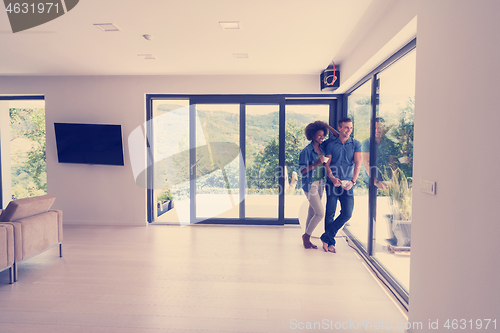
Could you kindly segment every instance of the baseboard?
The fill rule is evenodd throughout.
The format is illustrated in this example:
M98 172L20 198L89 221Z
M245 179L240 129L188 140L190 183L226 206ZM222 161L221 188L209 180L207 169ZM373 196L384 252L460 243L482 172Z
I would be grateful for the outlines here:
M92 226L145 226L148 224L147 221L127 221L129 222L121 221L89 221L73 220L69 220L63 219L63 225Z

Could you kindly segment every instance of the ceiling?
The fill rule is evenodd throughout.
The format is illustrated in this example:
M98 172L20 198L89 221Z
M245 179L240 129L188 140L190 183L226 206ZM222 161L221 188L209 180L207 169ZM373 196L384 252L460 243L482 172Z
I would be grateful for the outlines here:
M318 74L330 64L332 60L341 65L342 58L371 26L365 22L374 22L374 15L381 15L372 0L127 0L80 0L76 7L58 18L44 24L21 32L12 33L6 11L0 10L0 75L166 75L307 74ZM96 27L95 23L114 23L121 31L104 32ZM241 27L237 30L222 30L219 21L238 21ZM153 54L157 59L145 61L137 54ZM234 53L247 53L249 58L234 58ZM150 42L142 37L149 33L153 38Z

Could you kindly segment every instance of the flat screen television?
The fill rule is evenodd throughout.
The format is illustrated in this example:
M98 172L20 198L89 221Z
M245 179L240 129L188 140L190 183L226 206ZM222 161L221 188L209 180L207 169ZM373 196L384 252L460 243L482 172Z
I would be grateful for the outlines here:
M123 166L124 162L121 125L93 124L69 123L54 123L58 159L59 163L97 164L102 165L116 165Z

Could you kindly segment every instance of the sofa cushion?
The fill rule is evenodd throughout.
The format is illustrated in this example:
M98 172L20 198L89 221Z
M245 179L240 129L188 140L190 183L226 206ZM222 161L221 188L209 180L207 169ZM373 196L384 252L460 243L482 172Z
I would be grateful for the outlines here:
M57 216L57 212L53 211L44 213L17 221L22 224L22 256L23 260L38 253L43 251L59 242L59 230Z
M41 196L28 198L24 198L11 201L3 212L0 216L0 222L7 222L14 221L42 213L47 212L53 204L55 197L48 194Z

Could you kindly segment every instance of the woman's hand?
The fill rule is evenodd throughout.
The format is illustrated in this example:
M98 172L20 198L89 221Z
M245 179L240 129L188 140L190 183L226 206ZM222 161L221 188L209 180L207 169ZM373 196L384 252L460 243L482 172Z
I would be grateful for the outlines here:
M313 169L320 165L320 164L325 163L325 159L324 155L320 155L317 161L312 164L308 166L301 169L300 172L302 174L304 174L311 171Z
M326 123L324 123L332 134L337 138L339 137L339 134L337 130L336 130L328 124Z

